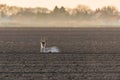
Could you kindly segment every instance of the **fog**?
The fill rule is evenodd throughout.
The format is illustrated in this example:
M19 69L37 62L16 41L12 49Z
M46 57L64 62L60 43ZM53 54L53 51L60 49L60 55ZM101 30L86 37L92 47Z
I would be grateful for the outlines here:
M56 19L51 18L45 19L30 18L15 18L17 19L11 18L2 18L0 21L0 27L119 27L120 25L120 19L115 21L103 19L99 20L100 19L94 20L82 20L68 19L61 19L63 18L59 19L60 18Z
M63 6L62 7L58 7L56 6L52 11L46 8L42 8L38 7L34 8L25 8L14 6L10 6L1 4L0 7L0 27L119 27L120 25L120 12L116 7L112 6L105 6L101 8L97 8L96 10L92 10L89 6L83 5L79 5L72 9L71 8L67 8Z

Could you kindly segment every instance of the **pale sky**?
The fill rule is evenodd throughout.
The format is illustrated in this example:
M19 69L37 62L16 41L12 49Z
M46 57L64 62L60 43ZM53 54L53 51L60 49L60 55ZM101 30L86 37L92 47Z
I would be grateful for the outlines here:
M67 7L72 8L76 7L78 4L87 5L94 10L95 9L99 7L101 8L103 6L112 5L116 7L120 10L120 0L0 0L0 5L1 3L5 4L18 6L25 7L45 7L49 9L53 9L56 5L59 6L63 6Z

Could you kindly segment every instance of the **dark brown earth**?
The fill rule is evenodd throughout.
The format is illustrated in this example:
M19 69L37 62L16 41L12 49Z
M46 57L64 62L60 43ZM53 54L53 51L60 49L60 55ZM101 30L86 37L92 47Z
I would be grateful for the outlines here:
M1 28L0 31L0 80L119 80L120 78L120 35L120 29L118 28L109 28L111 29L105 28L91 28L87 29L79 28L57 28L6 28ZM61 53L39 53L40 39L42 35L46 38L48 47L52 46L56 46L60 49Z

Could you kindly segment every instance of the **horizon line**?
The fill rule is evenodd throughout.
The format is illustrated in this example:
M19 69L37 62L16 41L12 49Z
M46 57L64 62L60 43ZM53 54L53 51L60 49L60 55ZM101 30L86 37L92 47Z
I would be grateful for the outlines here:
M104 7L111 6L115 7L119 12L120 10L118 7L117 7L113 5L107 5L100 7L98 7L94 9L92 9L89 5L81 4L75 5L77 6L72 8L64 6L55 5L53 8L53 9L48 8L49 7L36 6L35 7L29 6L24 7L26 6L11 5L2 3L0 3L0 4L1 5L5 5L10 7L14 7L25 8L46 8L49 10L54 10L55 7L57 6L59 8L63 7L66 8L71 9L75 8L80 5L83 5L88 7L92 10L96 10L96 9L100 8L100 9Z

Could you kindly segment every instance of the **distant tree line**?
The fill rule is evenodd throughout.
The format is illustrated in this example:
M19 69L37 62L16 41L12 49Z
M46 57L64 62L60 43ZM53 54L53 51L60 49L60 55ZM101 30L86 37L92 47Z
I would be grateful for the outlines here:
M71 19L75 20L73 19L77 20L75 19L80 20L90 20L105 19L119 19L120 17L120 13L117 9L116 7L112 6L105 6L101 8L98 8L95 10L90 9L88 6L83 5L79 5L75 8L72 9L63 7L63 6L60 8L56 6L53 10L50 10L46 8L42 8L38 7L34 8L25 8L13 6L9 6L4 4L1 4L0 7L0 17L7 17L5 16L12 17L22 17L26 18L29 17L33 17L45 19L45 18L60 19Z

